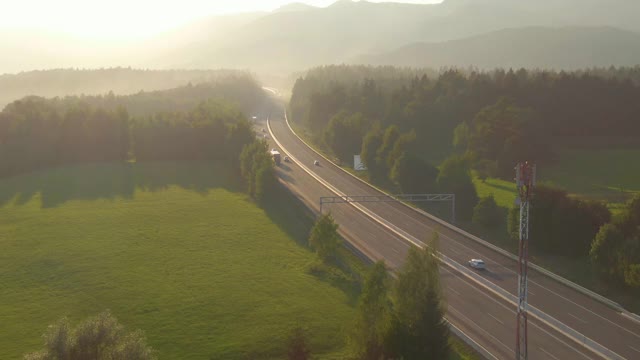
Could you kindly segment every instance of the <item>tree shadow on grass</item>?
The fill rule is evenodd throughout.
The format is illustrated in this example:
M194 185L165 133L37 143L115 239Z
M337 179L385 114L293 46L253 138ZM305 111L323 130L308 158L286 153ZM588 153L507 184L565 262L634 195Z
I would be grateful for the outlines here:
M362 289L362 280L357 272L353 272L353 271L348 264L346 267L342 264L340 259L333 259L328 262L322 262L320 259L308 265L307 272L320 280L330 284L344 292L348 299L348 305L353 307L356 306Z
M241 190L241 183L233 172L226 164L206 162L159 162L155 163L113 163L87 164L50 169L0 180L0 207L12 201L17 205L22 205L30 201L35 195L40 194L43 208L51 208L72 200L89 200L122 198L129 199L134 198L136 190L159 191L174 186L204 194L211 189L222 188L236 192Z
M272 192L267 195L265 199L261 202L261 206L271 221L292 238L300 245L309 249L308 238L315 221L315 215L303 202L281 184L277 184Z
M309 235L315 222L315 214L295 195L279 183L274 190L261 204L269 219L300 245L310 250L308 241ZM355 306L360 293L362 280L358 270L353 267L352 261L360 261L354 258L349 258L351 250L341 248L336 255L325 263L319 260L310 263L307 271L315 277L330 284L335 287L342 290L348 297L350 306Z

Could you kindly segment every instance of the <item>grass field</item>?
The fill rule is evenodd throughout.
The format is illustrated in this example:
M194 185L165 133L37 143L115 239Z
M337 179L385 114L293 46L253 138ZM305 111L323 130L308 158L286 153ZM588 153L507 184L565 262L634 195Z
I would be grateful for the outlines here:
M473 175L473 180L477 193L480 198L493 195L496 202L499 206L507 208L513 208L516 195L516 187L514 182L509 182L504 180L493 178L487 178L484 182L478 178L476 174Z
M625 202L632 194L640 192L640 167L638 163L640 156L640 150L632 150L616 149L614 150L565 150L560 152L556 164L547 169L543 168L539 169L539 175L542 180L558 185L573 193L586 197L614 202Z
M129 329L143 329L161 359L219 359L282 358L286 338L291 328L300 325L309 332L313 352L321 358L340 358L345 352L345 327L349 326L354 312L354 295L308 272L308 265L314 262L314 256L303 244L311 222L299 208L283 206L264 210L249 201L225 169L211 165L159 163L155 164L90 165L65 168L0 180L0 321L3 330L0 339L0 359L18 359L26 352L39 349L46 326L66 315L74 322L108 309Z
M566 189L569 193L582 198L606 201L613 214L620 210L625 202L636 193L640 193L640 168L637 164L640 157L640 150L564 150L559 153L557 161L551 166L538 165L538 182L554 185ZM493 194L498 205L505 207L513 207L516 192L515 183L493 178L487 178L484 183L474 175L474 182L479 196L481 197Z

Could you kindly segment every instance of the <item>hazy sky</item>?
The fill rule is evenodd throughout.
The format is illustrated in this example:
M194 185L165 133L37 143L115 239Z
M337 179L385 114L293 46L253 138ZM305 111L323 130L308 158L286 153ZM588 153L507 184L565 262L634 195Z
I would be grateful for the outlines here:
M3 0L0 9L0 30L13 29L34 29L60 32L80 37L97 37L105 39L130 38L141 38L176 27L191 20L214 14L254 11L268 11L292 2L302 2L317 6L328 6L336 0L189 0ZM435 3L443 0L402 0L396 2L427 3ZM377 0L372 2L382 2Z

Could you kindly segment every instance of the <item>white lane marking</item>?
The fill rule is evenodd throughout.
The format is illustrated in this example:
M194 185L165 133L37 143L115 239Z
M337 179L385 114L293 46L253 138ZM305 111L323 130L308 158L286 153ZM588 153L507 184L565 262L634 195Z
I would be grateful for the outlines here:
M538 347L540 350L549 356L554 359L559 360L558 358L547 351L541 347Z
M593 360L593 358L587 355L581 351L559 338L554 335L553 335L546 330L532 322L528 323L537 328L551 337L555 338L557 341L564 345L583 356L587 359Z
M496 317L488 313L486 314L488 315L501 324L504 325L504 322L499 319Z
M465 319L479 329L483 333L485 334L504 347L510 352L511 352L515 351L510 347L502 342L494 336L489 333L491 332L487 332L484 328L480 326L472 320L465 316L464 314L450 306L449 305L449 310L454 312Z
M393 249L391 250L398 254L401 253L395 248L394 247L390 248Z
M459 255L460 253L459 251L455 250L452 248L448 248L448 251L456 255Z
M570 316L585 324L589 323L583 319L579 318L578 316L574 315L571 313L566 313Z
M631 346L629 346L631 349L639 353L640 353L640 350L637 349Z
M535 285L537 285L541 288L548 291L553 294L582 309L588 312L597 317L602 319L611 324L627 332L640 339L640 335L604 317L582 306L563 296L553 291L538 284Z
M449 290L459 296L461 296L461 294L457 291L450 287L447 287Z
M529 295L534 295L536 294L529 289L527 289L528 296Z
M593 360L592 357L584 353L576 348L555 335L546 330L534 322L528 322L533 326L546 334L551 338L557 341L572 350L581 355L586 359ZM480 290L473 285L469 284L472 289L483 295L494 302L499 306L505 309L505 310L513 315L517 314L512 307L508 307L497 300L491 296ZM463 282L468 283L464 278L459 275L457 275L445 268L439 268L446 272L461 279Z

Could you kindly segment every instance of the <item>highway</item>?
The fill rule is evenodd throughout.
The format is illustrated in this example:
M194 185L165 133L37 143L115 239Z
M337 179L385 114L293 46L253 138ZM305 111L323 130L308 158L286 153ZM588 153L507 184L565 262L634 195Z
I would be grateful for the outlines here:
M623 358L630 359L640 359L640 323L635 322L609 307L571 288L535 271L530 271L529 284L529 304L537 308ZM459 233L442 226L420 213L402 204L396 203L361 203L362 206L383 218L414 238L423 240L436 229L441 233L440 252L462 265L472 258L483 258L487 264L489 270L481 274L486 280L515 295L517 291L516 261L478 243ZM352 195L380 195L380 192L356 179L332 164L321 159L321 167L312 167L315 174L345 194ZM273 134L288 152L292 154L304 164L312 164L314 159L318 159L318 155L291 132L282 116L273 116L271 123ZM349 205L332 205L332 213L338 206L350 207ZM387 258L389 252L378 250ZM334 195L327 192L326 196ZM535 241L534 233L531 240Z
M510 359L514 357L515 339L515 306L495 296L458 272L442 266L443 289L445 293L447 306L447 318L452 324L470 337L480 346L487 357L499 359ZM318 213L320 197L335 195L317 180L302 169L301 164L323 178L337 177L342 179L346 175L339 170L331 172L331 166L323 161L319 167L313 167L313 160L317 158L312 151L295 139L288 129L284 120L273 111L271 121L271 127L277 140L284 145L283 152L291 155L294 161L282 164L278 168L279 179L295 194L312 209ZM392 268L398 268L403 262L409 245L407 241L348 204L331 205L332 214L340 226L340 231L345 238L369 258L376 260L382 259ZM599 357L535 319L529 319L529 354L531 359L595 359ZM441 235L441 246L448 249L450 240ZM427 230L417 237L423 239L431 235L431 230ZM358 189L358 194L368 193L370 189ZM339 181L331 183L341 186ZM266 123L258 126L267 127Z

